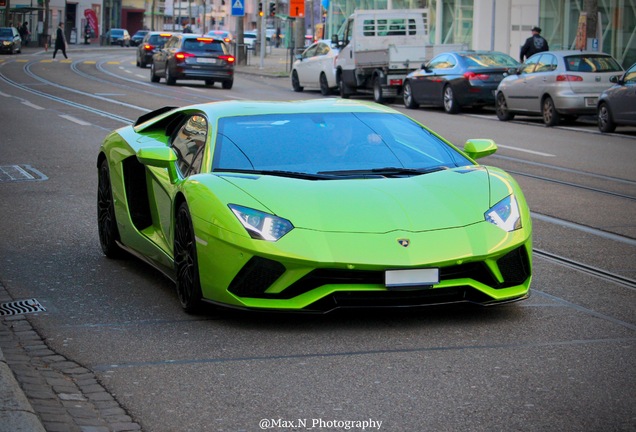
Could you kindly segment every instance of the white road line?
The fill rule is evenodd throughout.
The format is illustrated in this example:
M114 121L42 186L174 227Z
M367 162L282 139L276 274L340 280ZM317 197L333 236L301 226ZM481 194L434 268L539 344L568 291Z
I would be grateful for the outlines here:
M552 154L535 151L525 149L516 147L497 144L497 146L503 148L516 151L528 153L547 157L556 157L556 155Z
M70 121L80 125L87 126L92 124L84 121L69 115L60 115L60 117L64 118Z
M28 101L24 100L21 103L32 108L39 110L43 110L46 109L42 107L34 104Z

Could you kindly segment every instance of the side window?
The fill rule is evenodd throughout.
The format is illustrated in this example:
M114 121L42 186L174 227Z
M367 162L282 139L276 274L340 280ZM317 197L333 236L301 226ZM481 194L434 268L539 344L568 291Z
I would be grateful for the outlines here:
M539 55L535 55L528 59L519 69L519 73L522 74L528 74L533 73L538 62L540 57Z
M201 169L207 136L207 121L204 116L196 115L189 116L173 136L171 145L178 157L177 164L181 174L185 177L199 173Z
M636 67L632 67L625 73L624 78L624 82L627 84L636 84Z
M538 59L534 72L549 72L555 70L557 65L556 59L553 55L549 54L542 54Z
M316 55L317 45L314 45L310 47L302 54L303 59L304 58L308 58L313 57Z
M444 54L435 58L429 63L428 68L431 69L447 69L453 67L453 60L451 56L446 54Z

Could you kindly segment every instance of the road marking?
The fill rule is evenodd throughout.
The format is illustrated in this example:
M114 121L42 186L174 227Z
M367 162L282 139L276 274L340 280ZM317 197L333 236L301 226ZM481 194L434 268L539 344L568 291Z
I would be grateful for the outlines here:
M87 126L92 124L74 117L69 115L60 115L60 117L64 118L70 121L80 125Z
M1 92L0 91L0 96L7 97L12 97L11 95Z
M46 109L42 107L34 104L28 101L24 100L21 103L32 108L39 110L43 110Z
M528 153L547 157L556 157L556 155L542 152L534 151L526 149L509 146L498 144L497 145L498 147L516 151Z

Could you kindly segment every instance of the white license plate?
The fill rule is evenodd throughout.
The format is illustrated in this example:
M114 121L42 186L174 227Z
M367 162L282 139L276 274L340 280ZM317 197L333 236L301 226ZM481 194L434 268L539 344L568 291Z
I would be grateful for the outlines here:
M427 269L392 270L385 271L385 286L388 288L412 287L425 286L431 286L439 283L439 269L435 268L429 268Z
M593 97L586 97L585 99L585 103L586 107L594 107L597 105L598 99L599 98Z
M216 59L212 58L197 58L197 62L200 63L210 64L214 64L216 63Z

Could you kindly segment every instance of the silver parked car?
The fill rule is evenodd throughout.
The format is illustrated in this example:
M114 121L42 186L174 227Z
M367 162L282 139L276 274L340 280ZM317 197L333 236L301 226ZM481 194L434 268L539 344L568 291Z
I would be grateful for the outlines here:
M601 132L613 132L617 125L632 125L636 126L636 62L625 73L622 77L616 78L612 77L610 81L615 84L600 95L597 112L598 126Z
M613 57L607 54L596 52L572 51L548 51L533 55L517 69L511 69L508 76L501 81L496 92L496 112L499 119L503 121L511 120L516 114L529 115L541 115L546 126L556 126L562 117L573 120L580 115L595 115L600 93L612 85L610 78L622 75L623 69Z
M305 87L315 89L320 89L322 95L326 96L331 94L338 86L335 73L335 61L339 52L338 48L332 44L331 40L319 40L307 47L301 54L297 55L290 74L292 89L296 92L301 92Z

